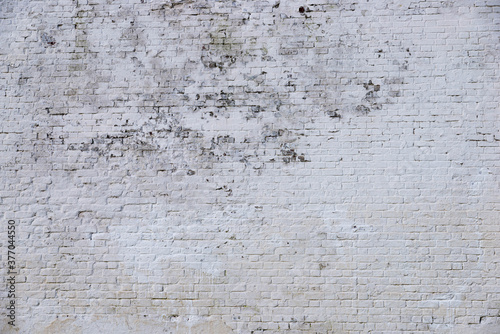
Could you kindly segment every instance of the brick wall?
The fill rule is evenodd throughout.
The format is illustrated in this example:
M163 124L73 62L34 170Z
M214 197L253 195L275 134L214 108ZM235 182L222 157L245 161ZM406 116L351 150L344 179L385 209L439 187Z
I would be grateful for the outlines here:
M7 0L0 3L0 105L0 173L1 265L7 262L7 220L17 222L16 328L9 325L4 301L0 326L1 333L403 333L500 333L500 120L499 115L500 5L496 0L420 1L349 1L339 0L293 1L26 0ZM1 267L2 283L7 286L7 267ZM1 300L7 300L7 290L0 289Z

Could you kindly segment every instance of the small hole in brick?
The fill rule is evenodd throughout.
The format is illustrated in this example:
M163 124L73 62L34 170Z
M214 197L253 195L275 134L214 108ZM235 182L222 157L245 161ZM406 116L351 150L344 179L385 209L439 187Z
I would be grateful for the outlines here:
M305 9L302 5L299 9L299 10L300 13L304 13L305 11Z

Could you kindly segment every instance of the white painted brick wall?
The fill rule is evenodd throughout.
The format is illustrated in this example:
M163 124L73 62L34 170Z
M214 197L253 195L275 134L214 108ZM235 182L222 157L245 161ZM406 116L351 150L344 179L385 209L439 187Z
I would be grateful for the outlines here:
M17 225L16 328L7 323L7 289L1 289L0 333L403 333L500 333L500 113L499 1L347 1L341 0L289 1L51 0L45 1L7 0L0 3L0 105L0 160L1 278L7 287L7 220L14 219Z

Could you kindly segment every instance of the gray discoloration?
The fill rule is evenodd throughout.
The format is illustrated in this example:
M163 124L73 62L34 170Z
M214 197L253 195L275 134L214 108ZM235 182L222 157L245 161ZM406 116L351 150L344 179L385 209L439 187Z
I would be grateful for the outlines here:
M54 37L46 33L42 33L41 36L42 43L46 44L48 46L54 46L56 43L56 41Z

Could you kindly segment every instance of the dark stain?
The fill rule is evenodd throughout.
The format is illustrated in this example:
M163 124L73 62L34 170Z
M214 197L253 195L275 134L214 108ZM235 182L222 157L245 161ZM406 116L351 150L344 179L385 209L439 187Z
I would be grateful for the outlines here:
M370 91L366 93L365 98L365 99L369 100L370 99L376 98L375 97L374 91Z
M232 188L231 190L228 186L224 185L224 186L216 188L216 190L221 190L225 192L226 192L226 196L228 197L232 195Z
M283 157L283 162L288 163L293 162L291 161L296 161L297 155L297 154L294 149L284 149L286 150L281 150L281 154L285 157Z
M409 63L406 59L402 65L401 64L401 69L404 70L408 70L408 67Z
M286 49L282 48L281 50L280 48L279 54L282 55L296 55L298 54L298 50L296 49Z
M175 2L164 4L163 4L159 7L151 9L152 12L157 11L164 11L168 9L172 9L183 4L183 2L181 1L177 2Z
M24 77L22 74L18 80L18 85L23 85L27 83L29 79L28 77Z
M288 163L297 161L297 160L301 162L308 162L311 160L306 160L304 154L302 154L298 155L294 148L289 148L287 144L282 144L281 147L281 154L283 157L282 159L284 163L288 164Z
M363 100L364 102L368 102L369 103L369 107L363 105L359 105L356 107L356 111L362 113L367 114L370 110L371 109L369 108L378 110L382 107L376 102L379 97L377 93L378 92L380 91L381 87L379 84L374 84L371 79L366 83L362 83L363 87L367 90L367 92Z
M49 35L46 33L42 33L41 38L43 43L45 43L47 45L52 46L56 44L56 41L54 37Z
M251 112L256 113L262 112L261 111L262 109L260 105L256 105L258 106L251 106Z
M256 118L264 109L259 105L255 105L257 106L250 106L250 111L246 117L247 120L254 118Z
M306 12L311 12L311 9L307 8L309 7L302 6L300 8L299 6L298 12L302 14Z
M191 170L188 170L187 173L188 176L191 176L196 174L195 171Z
M371 81L370 79L368 83L363 83L363 87L367 90L371 90L376 92L380 90L380 85L377 85L373 84L372 79Z
M386 84L404 84L404 79L402 78L388 78L390 79L385 79L384 82Z
M226 68L234 64L237 60L236 56L226 55L218 56L204 52L208 54L205 54L201 56L201 61L202 63L206 68L213 69L217 68L222 71ZM202 48L205 49L205 47Z
M175 132L175 137L179 138L184 139L189 137L190 133L191 130L186 128L180 127L178 127Z
M218 107L222 107L235 106L235 102L233 98L232 100L232 95L234 94L228 93L223 92L225 91L221 91L219 95L221 97L217 100L216 101L216 106Z
M235 138L228 135L224 136L218 136L216 141L218 145L224 143L235 143Z
M370 112L370 108L367 107L363 105L358 105L355 110L360 113L365 114L369 113Z
M276 129L278 130L274 130L264 133L264 141L262 142L274 141L279 137L284 136L282 135L286 132L285 131L284 129Z
M334 118L339 118L339 120L342 116L338 113L337 114L338 109L334 110L336 111L328 111L326 112L329 117Z

